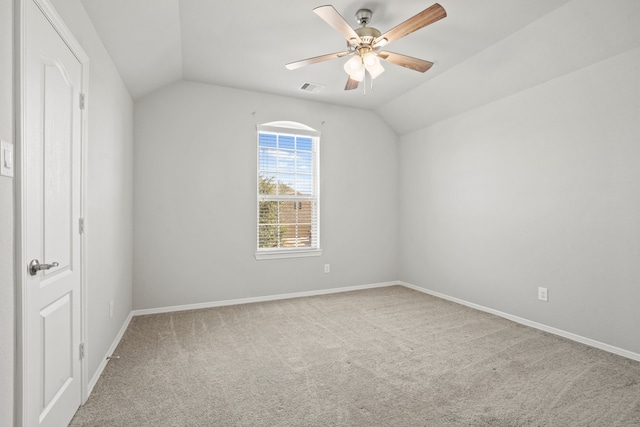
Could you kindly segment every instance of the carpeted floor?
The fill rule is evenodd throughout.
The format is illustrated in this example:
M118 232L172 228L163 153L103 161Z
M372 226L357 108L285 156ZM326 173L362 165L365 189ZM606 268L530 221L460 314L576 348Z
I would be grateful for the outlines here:
M115 354L122 357L109 363L86 404L77 412L71 426L527 426L640 426L640 363L601 351L484 313L399 286L270 302L134 317Z

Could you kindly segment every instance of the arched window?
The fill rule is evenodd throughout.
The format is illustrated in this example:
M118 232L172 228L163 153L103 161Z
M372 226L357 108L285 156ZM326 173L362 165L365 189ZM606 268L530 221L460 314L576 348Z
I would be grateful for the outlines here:
M320 132L302 124L293 122L272 122L257 126L258 152L257 183L257 259L320 255L319 222L319 150Z

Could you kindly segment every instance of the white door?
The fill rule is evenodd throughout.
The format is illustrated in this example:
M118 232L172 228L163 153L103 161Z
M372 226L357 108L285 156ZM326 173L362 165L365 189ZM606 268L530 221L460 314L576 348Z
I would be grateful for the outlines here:
M23 201L24 253L29 264L25 266L24 295L23 356L23 407L24 424L28 426L67 426L81 402L82 394L80 342L81 312L81 254L79 229L81 184L81 134L82 128L80 102L82 78L82 65L34 1L26 0L24 4L25 21L24 64L23 185Z

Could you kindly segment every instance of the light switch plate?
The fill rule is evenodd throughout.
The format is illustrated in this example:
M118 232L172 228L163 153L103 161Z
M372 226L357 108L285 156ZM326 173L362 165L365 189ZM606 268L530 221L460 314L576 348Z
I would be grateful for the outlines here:
M14 156L13 145L5 141L0 141L0 176L14 177L14 167L15 161Z

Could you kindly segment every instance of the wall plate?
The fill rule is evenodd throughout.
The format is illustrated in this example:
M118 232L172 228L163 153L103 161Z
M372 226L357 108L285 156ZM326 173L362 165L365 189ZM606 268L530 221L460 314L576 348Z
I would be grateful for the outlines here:
M13 145L5 141L0 141L0 176L14 177L14 165L15 163Z
M538 298L539 300L547 302L548 300L548 289L545 287L538 287Z

